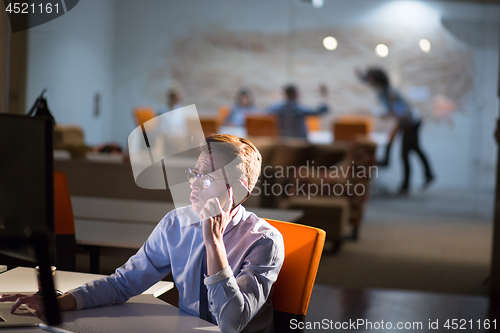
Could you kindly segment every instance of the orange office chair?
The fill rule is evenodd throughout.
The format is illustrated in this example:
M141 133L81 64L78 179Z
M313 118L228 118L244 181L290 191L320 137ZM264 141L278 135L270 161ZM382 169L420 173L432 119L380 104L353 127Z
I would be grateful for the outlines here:
M135 107L133 111L134 118L138 127L142 125L146 122L156 117L157 115L154 109L150 107Z
M278 122L275 116L269 115L247 115L246 122L247 136L272 136L274 137L279 135L279 131Z
M56 252L56 265L58 269L64 270L75 271L75 266L76 246L74 216L73 213L71 199L68 184L65 172L59 171L54 171L54 214L55 230Z
M314 115L310 115L312 116L307 116L305 119L307 131L310 132L320 131L321 129L321 125L320 116Z
M218 124L217 119L210 117L200 117L199 119L201 127L205 136L205 137L218 132L219 122Z
M218 125L224 125L225 122L231 112L231 108L229 106L225 105L220 107L219 107L217 115L216 121Z
M373 121L370 116L352 115L344 115L337 118L332 124L332 129L334 136L335 140L347 141L351 141L355 140L359 136L366 136L373 131Z
M325 231L317 228L298 224L266 219L266 221L279 230L283 237L285 248L285 259L281 270L277 280L274 285L274 289L271 297L274 309L274 327L276 332L292 332L290 325L290 320L295 319L302 322L304 321L322 253L326 235Z

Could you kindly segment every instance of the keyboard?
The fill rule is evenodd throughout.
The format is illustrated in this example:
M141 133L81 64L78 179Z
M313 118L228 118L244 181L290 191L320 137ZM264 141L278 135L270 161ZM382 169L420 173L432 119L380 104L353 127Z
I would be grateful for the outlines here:
M103 333L103 332L90 327L84 326L71 322L65 322L57 326L48 326L44 324L39 324L39 327L47 331L57 333Z

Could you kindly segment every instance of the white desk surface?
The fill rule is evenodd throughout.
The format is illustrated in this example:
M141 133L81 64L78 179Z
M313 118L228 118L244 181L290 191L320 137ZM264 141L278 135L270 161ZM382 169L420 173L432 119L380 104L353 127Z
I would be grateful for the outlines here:
M124 304L115 305L77 311L62 312L62 319L66 322L72 322L101 331L111 333L133 333L142 332L153 333L160 332L191 333L203 331L220 332L218 327L199 318L185 313L177 308L148 294L143 294L132 298ZM19 267L0 274L0 293L15 292L32 292L37 289L35 269ZM56 286L63 291L77 286L103 276L101 275L56 271ZM8 331L23 333L46 332L38 328L17 328Z
M140 201L132 200L100 198L77 196L71 196L75 222L75 236L78 244L136 249L140 248L160 220L171 210L175 208L173 203ZM259 217L292 222L303 216L303 212L299 210L291 210L256 208L247 208L248 210L256 213Z
M36 276L36 272L34 268L18 267L2 273L0 273L0 294L19 292L22 293L31 293L36 292L38 288ZM57 270L55 274L55 288L64 292L73 289L93 280L106 276L104 275L70 272ZM143 294L151 294L158 296L173 288L173 282L160 281L144 292Z
M62 312L62 320L65 322L71 322L106 333L136 333L140 332L149 333L189 333L212 332L220 332L218 327L197 317L188 314L169 304L158 299L151 295L140 295L130 299L127 303L76 311ZM45 333L47 332L39 328L19 328L8 330L17 333Z
M136 333L140 332L155 333L175 332L176 333L208 332L220 332L218 327L210 323L199 318L186 313L171 305L150 295L139 295L122 304L78 311L63 312L63 321L72 322L97 329L103 332L112 333Z

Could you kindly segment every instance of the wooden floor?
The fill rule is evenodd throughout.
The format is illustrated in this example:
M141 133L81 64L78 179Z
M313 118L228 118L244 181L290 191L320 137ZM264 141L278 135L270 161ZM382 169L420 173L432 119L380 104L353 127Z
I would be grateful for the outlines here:
M311 326L306 328L305 332L324 332L326 328L344 332L486 332L485 323L489 323L488 314L488 298L480 296L469 296L422 292L394 290L372 289L360 290L340 288L317 284L313 290L305 323ZM496 322L498 331L500 331L500 319ZM444 327L448 320L451 329ZM438 329L430 329L431 324ZM452 329L454 323L456 323L456 329ZM401 328L396 327L399 323Z

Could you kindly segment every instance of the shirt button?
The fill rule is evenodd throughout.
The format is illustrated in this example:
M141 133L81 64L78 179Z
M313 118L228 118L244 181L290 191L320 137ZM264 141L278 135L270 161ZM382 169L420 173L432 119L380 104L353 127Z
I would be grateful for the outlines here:
M213 302L210 302L210 305L213 305Z

